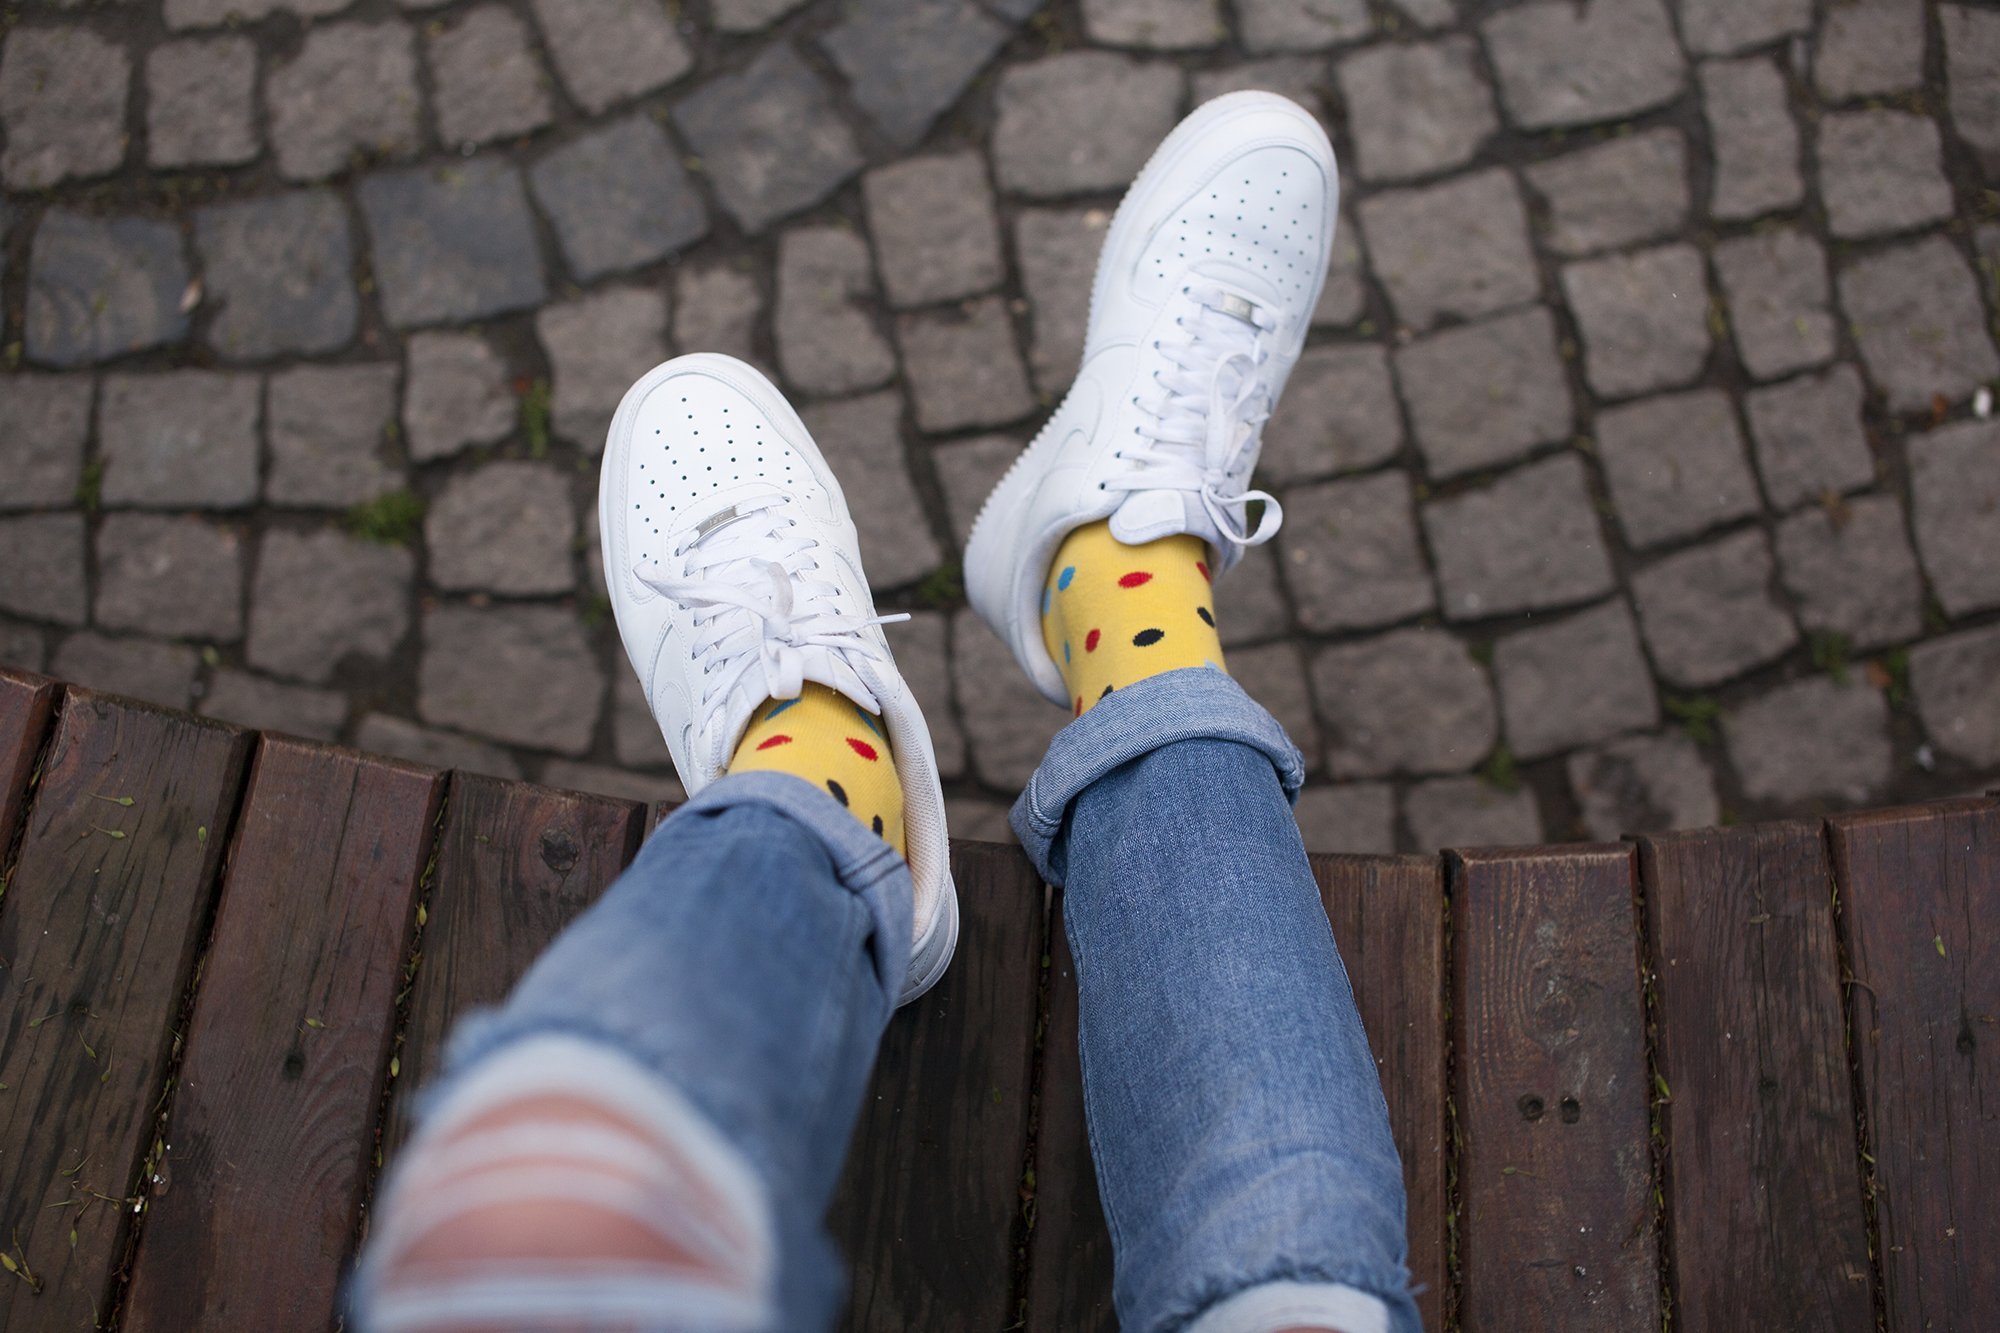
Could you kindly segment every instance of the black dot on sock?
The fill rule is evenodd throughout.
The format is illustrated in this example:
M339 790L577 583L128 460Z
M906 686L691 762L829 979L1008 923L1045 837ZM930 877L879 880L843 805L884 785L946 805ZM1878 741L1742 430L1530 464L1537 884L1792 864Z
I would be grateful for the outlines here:
M1196 612L1199 617L1204 623L1213 628L1215 624L1212 614L1206 607L1197 607Z
M873 816L872 825L873 832L878 836L884 836L884 823L880 815Z
M836 780L828 779L826 785L830 792L840 803L844 807L849 805L849 798L843 787Z
M1114 687L1108 684L1104 689L1100 696L1100 699L1107 697L1113 692Z
M1165 636L1165 631L1157 628L1148 628L1141 631L1134 636L1132 642L1134 646L1143 647L1151 646L1162 640Z

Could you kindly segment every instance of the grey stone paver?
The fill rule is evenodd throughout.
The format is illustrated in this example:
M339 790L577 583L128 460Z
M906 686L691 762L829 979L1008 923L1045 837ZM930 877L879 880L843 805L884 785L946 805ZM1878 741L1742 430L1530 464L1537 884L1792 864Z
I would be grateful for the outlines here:
M1320 742L1304 659L1298 644L1280 642L1241 648L1226 654L1226 669L1244 690L1277 720L1304 756L1308 769L1317 768Z
M254 109L257 51L248 37L226 36L166 42L149 52L144 66L147 90L147 160L152 167L229 166L249 162L258 156L261 146Z
M1555 323L1546 308L1536 307L1437 333L1396 350L1397 375L1428 473L1441 479L1520 459L1537 447L1567 439L1575 425L1575 409L1558 349Z
M1009 435L991 434L937 445L931 452L932 464L944 493L947 514L955 546L962 548L984 502L1025 447L1022 440Z
M1499 90L1510 120L1528 130L1613 120L1663 104L1680 93L1686 82L1686 66L1662 0L1598 0L1581 7L1564 0L1541 0L1496 12L1482 23L1482 35L1499 81Z
M1757 485L1730 399L1719 390L1700 390L1651 398L1604 410L1597 418L1597 449L1614 506L1630 545L1643 548L1690 537L1731 520L1753 515L1761 509Z
M286 684L242 671L225 668L216 670L196 710L205 716L253 729L276 731L324 741L336 740L348 714L347 697L336 691Z
M1631 584L1646 642L1661 680L1685 688L1706 688L1783 655L1800 637L1791 617L1772 595L1773 560L1768 537L1753 528L1672 554L1632 575Z
M20 670L39 673L43 672L46 664L46 645L43 633L39 628L0 617L0 664Z
M336 14L350 5L354 0L164 0L163 11L168 28L177 30L213 27L226 24L254 22L274 13L284 12L306 19Z
M642 803L664 802L677 804L687 799L685 790L676 777L630 772L617 768L579 763L571 760L556 759L544 764L536 780L541 784L563 790L577 791Z
M1014 223L1015 250L1032 314L1031 362L1036 386L1051 397L1067 390L1080 364L1086 337L1092 279L1110 220L1110 212L1100 207L1076 210L1022 209Z
M1293 621L1281 590L1277 556L1274 543L1248 549L1236 566L1221 580L1217 608L1219 636L1226 649L1269 640L1290 630Z
M756 333L763 311L763 298L754 276L730 264L683 264L676 273L673 307L673 340L682 351L711 351L732 355L747 361L762 361L755 347Z
M11 190L28 190L50 186L69 178L89 178L115 170L126 155L125 119L132 73L131 59L124 48L81 26L43 27L25 26L10 32L0 59L0 123L6 129L6 147L0 158L0 176Z
M1677 0L1681 36L1691 51L1704 55L1730 54L1810 31L1813 19L1813 0Z
M532 168L529 181L536 202L555 230L569 271L585 282L652 263L697 242L709 229L707 210L662 127L643 112L605 125L549 153Z
M1906 531L1902 505L1892 496L1874 495L1856 498L1833 510L1812 507L1785 519L1776 530L1776 548L1782 581L1797 601L1799 622L1806 630L1835 634L1854 649L1870 650L1916 637L1921 629L1922 583Z
M877 263L889 303L900 308L975 295L999 285L1004 274L997 219L982 156L972 151L909 159L871 172L862 180L868 223L877 247Z
M1290 51L1316 51L1368 35L1372 24L1365 0L1237 0L1236 10L1240 36L1246 50L1256 54Z
M1676 130L1662 128L1616 138L1525 167L1525 180L1547 211L1546 242L1558 254L1573 256L1660 238L1680 230L1688 215L1690 202L1686 143Z
M1084 28L1091 40L1106 45L1165 50L1197 49L1213 45L1227 35L1216 0L1081 0Z
M1476 66L1476 45L1470 36L1456 35L1425 43L1375 45L1338 60L1335 69L1349 113L1349 130L1356 144L1360 176L1375 180L1406 179L1461 166L1470 161L1500 125L1492 92Z
M1827 8L1814 50L1811 70L1820 96L1830 101L1897 92L1917 85L1922 80L1927 21L1924 6L1904 0L1850 0Z
M632 670L621 665L614 673L612 729L615 753L620 764L630 768L671 768L671 753L645 699L644 688Z
M552 110L544 73L525 24L507 7L493 2L459 13L425 31L425 55L432 77L434 107L440 136L449 144L480 144L537 130L551 122Z
M753 32L764 28L801 6L806 0L714 0L709 9L716 27L723 31L735 33Z
M89 376L66 376L30 373L0 378L0 421L7 425L0 433L0 475L7 479L0 489L0 511L59 506L72 502L82 477L85 440L89 430L94 386Z
M450 166L378 172L362 180L358 198L369 229L374 267L385 315L398 328L475 320L541 303L546 294L543 268L519 171L496 160L481 158Z
M840 394L876 387L892 378L896 369L895 353L866 308L875 291L866 241L839 227L795 228L781 236L778 252L774 330L778 360L788 382L807 393Z
M173 708L188 707L200 661L195 648L150 640L108 636L87 630L69 635L54 654L49 667L56 676L68 682L93 689L129 696Z
M1365 855L1385 855L1395 851L1395 790L1387 783L1308 784L1301 792L1293 809L1307 851Z
M859 530L864 568L873 587L895 587L912 581L939 565L944 557L931 533L905 461L900 428L903 406L900 393L885 391L847 400L817 404L801 415L836 476L851 480L845 488L849 510Z
M564 608L526 605L478 607L444 604L423 614L423 650L418 672L418 711L423 720L434 725L461 729L507 742L575 756L587 751L601 706L606 680L574 613Z
M1504 791L1477 777L1446 777L1414 784L1404 796L1403 808L1416 848L1425 851L1443 848L1532 845L1542 841L1542 825L1533 792L1526 788Z
M667 300L663 292L652 286L602 288L574 300L546 306L536 316L535 328L552 370L552 425L556 434L590 455L600 453L619 401L634 382L666 357Z
M989 62L1010 35L1006 26L983 12L972 0L854 0L843 8L843 20L820 39L823 48L848 81L849 93L883 136L900 149L913 148Z
M267 71L263 96L269 112L272 144L280 173L293 180L312 180L338 173L357 160L404 156L418 147L421 106L414 39L407 24L393 22L343 22L309 27L296 57Z
M0 517L0 568L7 570L7 577L0 581L0 611L71 625L82 624L87 618L85 530L82 516L71 512Z
M1178 70L1103 52L1076 51L1009 68L1002 75L997 94L997 119L991 147L997 180L1003 189L1041 198L1098 190L1123 189L1133 178L1175 122L1185 80Z
M1744 400L1764 489L1770 504L1781 511L1827 495L1862 488L1875 481L1875 469L1861 417L1863 393L1860 377L1853 367L1844 365L1750 392Z
M398 370L392 363L331 366L300 366L270 376L266 390L265 429L270 462L264 497L272 504L345 509L400 487L404 481L402 470L384 459L385 441L394 428Z
M314 684L326 683L348 657L380 663L399 645L408 628L410 592L416 566L409 550L370 544L331 528L312 531L273 530L263 537L252 584L246 659L257 670Z
M1688 384L1700 375L1712 347L1706 278L1700 253L1687 244L1672 245L1571 263L1562 270L1564 292L1583 339L1585 372L1591 386L1601 397L1620 397Z
M1877 793L1889 779L1892 766L1888 708L1879 691L1858 681L1843 686L1822 675L1778 688L1723 715L1723 730L1731 762L1747 795L1754 800L1796 803L1823 796L1858 805Z
M930 432L1001 425L1019 419L1035 406L1004 303L995 296L970 301L963 306L901 315L895 323L919 427Z
M966 768L966 741L951 703L951 679L949 659L950 617L940 612L915 612L907 623L888 627L889 643L897 665L909 684L929 728L940 775L948 780L962 777Z
M1458 176L1434 186L1373 194L1361 201L1359 218L1374 271L1387 289L1399 317L1413 329L1429 328L1442 314L1473 318L1536 298L1540 283L1529 246L1527 217L1518 186L1509 172L1495 169Z
M2000 605L2000 420L1953 424L1908 441L1911 476L1912 518L1925 571L1945 613L1956 616Z
M1327 765L1334 777L1382 777L1397 773L1456 773L1468 771L1485 758L1498 738L1498 718L1491 684L1464 644L1443 630L1402 629L1353 644L1324 648L1311 661L1313 693L1329 726Z
M519 417L519 403L509 387L505 362L484 338L472 333L423 332L408 339L402 417L410 458L418 463L448 457L468 447L496 442L512 431Z
M1820 119L1816 130L1821 193L1834 236L1859 238L1902 231L1949 217L1953 210L1952 192L1943 172L1941 137L1934 120L1911 113L1886 109L1832 113Z
M1566 766L1572 793L1580 808L1585 831L1592 840L1609 841L1625 836L1714 826L1721 817L1714 776L1694 744L1683 735L1669 734L1626 738L1595 749L1571 754Z
M444 590L526 595L568 592L574 585L575 516L568 479L553 464L502 460L454 477L431 505L424 521L429 580Z
M1767 380L1828 361L1837 351L1837 326L1831 310L1831 287L1823 248L1807 235L1787 227L1720 241L1712 255L1727 305L1730 327L1739 358L1754 377Z
M1529 464L1510 471L1482 489L1426 503L1422 514L1442 591L1445 614L1452 620L1474 620L1515 611L1548 609L1585 601L1611 590L1614 577L1600 526L1587 492L1582 461L1571 453Z
M1277 485L1316 479L1371 467L1394 456L1403 444L1403 429L1387 352L1378 345L1325 345L1305 350L1294 369L1282 399L1265 428L1259 462L1260 474Z
M243 543L238 533L197 518L129 513L106 515L96 535L97 588L92 619L101 628L226 644L242 637Z
M1917 711L1927 733L1945 751L1969 763L1990 768L2000 764L2000 625L1945 636L1914 648L1910 655L1910 680Z
M205 302L216 311L207 328L206 343L229 360L259 360L288 353L316 354L336 350L353 338L360 315L352 272L354 257L346 208L336 194L322 189L255 197L196 210L194 236L204 269Z
M1270 91L1288 98L1324 119L1321 104L1321 92L1330 86L1330 69L1322 56L1281 55L1229 64L1218 68L1194 71L1191 77L1193 105L1197 106L1227 93L1248 90Z
M1284 497L1288 520L1278 536L1285 579L1294 596L1303 625L1318 632L1385 627L1435 607L1437 595L1420 549L1409 476L1392 470L1356 479L1291 488Z
M99 218L51 207L36 228L30 252L26 309L25 350L30 360L59 367L84 365L184 339L190 322L181 305L190 276L179 229L172 224L135 217Z
M238 508L253 504L258 494L261 381L251 374L181 370L107 375L101 383L98 417L99 458L102 465L102 499L108 504L155 508Z
M1950 113L1955 131L1980 154L1990 172L2000 166L2000 15L1987 8L1968 4L1938 4L1937 11L1945 51Z
M1364 275L1365 261L1360 232L1344 209L1340 215L1329 259L1328 270L1320 299L1312 315L1312 325L1341 327L1354 324L1364 314L1367 295Z
M1556 621L1503 636L1494 646L1494 665L1506 738L1515 756L1532 760L1657 725L1660 710L1631 609L1618 599Z
M1787 105L1784 75L1768 58L1705 62L1698 70L1703 106L1716 158L1709 210L1719 220L1744 220L1797 205L1804 198L1798 132Z
M713 79L674 107L674 124L703 160L703 169L725 209L746 232L760 233L772 222L819 202L862 167L863 159L855 138L833 107L827 86L787 44L775 44L740 73ZM552 7L569 0L543 0Z
M1869 376L1895 412L1929 410L1936 396L1954 402L1967 396L1980 384L2000 376L2000 363L1979 302L1976 277L1959 252L1942 235L1860 257L1838 272L1839 299Z
M1011 652L973 612L966 608L953 614L951 651L954 691L967 743L971 770L982 781L1004 791L1021 791L1045 755L1048 743L1072 715L1042 697L1013 659Z
M501 748L469 737L423 727L409 720L372 712L358 725L355 742L359 748L440 769L459 770L517 781L523 776L519 764Z
M534 13L569 97L588 112L601 113L615 104L666 87L692 69L693 58L664 7L644 0L534 0Z

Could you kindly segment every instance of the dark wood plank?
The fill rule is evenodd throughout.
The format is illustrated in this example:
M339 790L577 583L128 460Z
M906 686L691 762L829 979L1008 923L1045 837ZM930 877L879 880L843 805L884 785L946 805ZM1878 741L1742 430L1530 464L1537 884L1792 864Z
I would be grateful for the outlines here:
M1112 1300L1113 1250L1101 1206L1086 1126L1079 1048L1079 995L1058 896L1050 954L1049 992L1036 1138L1035 1188L1029 1250L1026 1328L1074 1333L1116 1333L1118 1326Z
M1019 848L955 842L951 861L963 915L960 945L951 967L933 990L898 1013L888 1028L829 1224L853 1266L852 1297L843 1327L870 1330L998 1329L1017 1323L1011 1295L1015 1228L1026 1148L1040 970L1044 949L1044 889Z
M0 871L4 871L6 855L11 848L17 824L26 802L28 784L62 688L53 680L0 668Z
M1875 1163L1878 1248L1891 1327L1909 1330L1991 1328L2000 1280L2000 1079L1993 1053L2000 1048L2000 801L1981 798L1905 810L1843 816L1829 822L1852 971L1853 1044Z
M1409 1262L1424 1326L1442 1330L1448 1302L1445 1110L1444 885L1439 859L1314 855L1311 862L1381 1076L1396 1144L1403 1161L1408 1204Z
M1666 1178L1675 1314L1696 1329L1801 1327L1829 1330L1873 1329L1874 1314L1832 914L1833 882L1819 823L1794 822L1646 837L1639 845L1658 994L1657 1066L1668 1086Z
M407 1023L397 1059L397 1078L382 1139L383 1160L391 1158L407 1137L413 1095L436 1069L453 1021L469 1008L497 1004L558 932L600 896L635 855L646 827L645 805L456 772L451 777Z
M1637 965L1633 851L1619 845L1451 853L1458 1124L1461 1135L1459 1249L1462 1327L1468 1330L1641 1329L1659 1326L1658 1278L1642 1002Z
M282 737L264 737L256 755L198 992L148 1220L135 1260L121 1326L130 1333L170 1333L199 1328L311 1329L328 1327L374 1150L374 1122L387 1066L419 885L433 840L444 775L431 770Z
M236 729L81 689L67 690L0 917L0 1217L0 1243L37 1281L0 1273L0 1328L87 1328L109 1314L115 1278L135 1217L129 1200L152 1142L189 972L212 897L252 737Z

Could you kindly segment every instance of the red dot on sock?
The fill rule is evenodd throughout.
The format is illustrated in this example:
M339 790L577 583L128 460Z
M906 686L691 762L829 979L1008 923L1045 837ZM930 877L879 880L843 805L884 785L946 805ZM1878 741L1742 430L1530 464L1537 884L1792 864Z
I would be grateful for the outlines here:
M1073 715L1079 717L1083 708L1083 700L1081 696L1078 696L1075 702L1074 711Z
M1119 578L1119 586L1123 588L1137 588L1152 580L1153 576L1150 572L1142 571L1131 571Z
M856 738L848 737L845 742L855 753L865 760L872 762L879 760L879 755L876 749L866 742Z
M791 743L794 738L784 734L779 734L770 737L760 743L755 747L757 751L767 750L782 745Z
M1100 630L1094 628L1088 632L1085 641L1085 652L1094 652L1100 642L1101 634Z
M1200 561L1196 561L1195 565L1205 582L1212 582L1210 571L1205 562Z

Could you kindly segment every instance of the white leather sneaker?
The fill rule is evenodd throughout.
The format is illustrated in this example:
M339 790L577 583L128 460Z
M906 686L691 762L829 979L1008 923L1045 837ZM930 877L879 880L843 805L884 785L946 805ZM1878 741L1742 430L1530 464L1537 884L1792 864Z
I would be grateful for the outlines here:
M1214 98L1185 119L1164 141L1125 196L1109 229L1097 269L1082 368L1062 403L985 503L969 538L964 564L969 599L1053 703L1069 704L1061 676L1042 643L1039 598L1046 572L1063 537L1080 526L1108 518L1115 538L1132 545L1186 532L1208 540L1215 578L1235 566L1244 547L1269 540L1283 518L1275 498L1246 488L1260 450L1262 429L1301 351L1325 277L1337 218L1338 178L1333 149L1313 116L1283 97L1253 90ZM1247 527L1247 502L1264 502L1256 528Z
M907 853L915 888L913 952L902 1004L925 992L942 974L954 951L959 926L941 791L931 737L913 695L893 663L881 626L907 616L876 616L842 491L799 417L764 375L727 355L699 354L679 357L653 369L627 392L613 420L601 466L599 513L604 570L619 631L686 790L693 795L722 775L756 708L768 698L795 698L806 680L818 681L883 719L904 793Z

